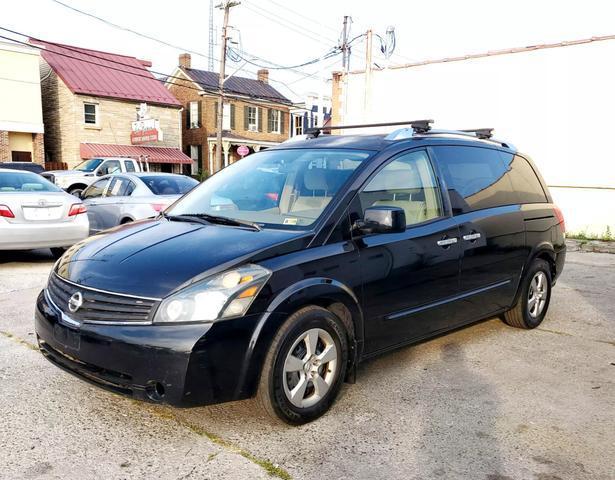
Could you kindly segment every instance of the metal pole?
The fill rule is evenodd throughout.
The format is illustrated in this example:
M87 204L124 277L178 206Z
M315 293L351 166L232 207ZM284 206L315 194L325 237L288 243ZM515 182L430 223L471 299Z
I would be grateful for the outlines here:
M366 122L369 120L370 112L371 90L372 70L372 31L371 29L366 32L366 61L364 95L364 111L363 117Z
M218 8L224 8L224 16L221 40L220 60L219 83L217 118L217 130L216 153L214 168L214 172L210 172L210 174L214 173L222 169L222 137L223 115L224 79L225 80L226 53L227 41L227 31L229 14L230 8L239 4L241 2L231 1L228 0L223 4L218 5Z

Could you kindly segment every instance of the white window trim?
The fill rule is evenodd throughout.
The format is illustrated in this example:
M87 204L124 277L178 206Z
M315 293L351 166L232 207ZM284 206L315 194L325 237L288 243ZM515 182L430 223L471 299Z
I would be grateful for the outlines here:
M200 120L198 117L198 101L191 101L189 104L189 112L188 112L190 120L190 129L192 129L199 128Z
M255 123L253 124L249 122L249 115L248 118L248 131L253 132L258 132L259 128L258 122L259 118L258 111L258 107L252 106L248 106L248 116L250 112L253 108L254 114Z
M229 103L224 103L223 106L223 118L222 129L225 130L231 130L231 104Z
M275 118L274 121L274 127L271 132L272 133L280 134L281 132L281 111L279 110L272 109L271 112L272 112L272 116L277 116L277 121Z
M192 160L191 169L191 174L193 175L197 175L198 173L198 146L196 145L190 145L190 156Z
M93 128L98 128L100 125L100 111L99 104L95 102L91 102L85 101L83 103L83 123L86 127ZM93 123L87 123L86 121L86 117L85 106L88 105L92 105L96 108L94 113L95 117L95 122Z

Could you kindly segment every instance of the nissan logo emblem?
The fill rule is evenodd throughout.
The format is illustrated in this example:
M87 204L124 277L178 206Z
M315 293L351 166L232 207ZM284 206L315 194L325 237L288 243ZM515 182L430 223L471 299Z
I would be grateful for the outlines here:
M75 313L82 306L83 302L83 295L79 292L75 292L70 298L68 302L68 308L71 313Z

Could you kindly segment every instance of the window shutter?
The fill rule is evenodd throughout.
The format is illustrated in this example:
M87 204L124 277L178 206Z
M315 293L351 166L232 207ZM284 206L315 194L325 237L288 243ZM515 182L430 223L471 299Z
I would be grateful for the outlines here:
M218 124L218 99L216 99L214 105L214 120L213 124L214 126L214 130L218 131L217 130Z
M269 134L272 130L273 116L273 111L272 109L268 109L267 112L267 131Z
M188 128L189 129L191 127L190 122L190 102L188 102L186 108L185 107L186 117L186 128Z
M260 107L258 107L258 131L261 132L263 131L263 109Z
M230 126L231 130L235 130L235 104L231 103L230 106Z
M201 127L202 125L202 120L201 122L202 116L202 100L198 100L198 107L197 112L198 110L197 117L198 115L197 122L198 126Z
M197 145L197 160L198 170L202 170L202 145Z
M247 131L248 131L249 125L249 116L248 111L249 113L249 108L248 106L244 106L244 130Z
M279 113L280 117L280 134L284 134L285 132L285 113L284 111L280 111Z

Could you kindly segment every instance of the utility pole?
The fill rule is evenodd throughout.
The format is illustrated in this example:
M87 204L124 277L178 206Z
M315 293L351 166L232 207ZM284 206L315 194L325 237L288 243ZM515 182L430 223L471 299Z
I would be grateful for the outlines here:
M343 24L342 45L341 44L343 58L344 80L344 89L343 112L342 123L346 123L348 107L348 89L350 54L350 47L348 43L349 31L349 19L352 23L352 18L348 16L344 16ZM338 133L343 134L343 130Z
M364 119L367 123L370 114L370 110L372 71L372 31L370 28L366 33L366 58L365 75L364 98Z
M221 40L220 60L219 79L218 105L217 112L217 131L216 154L214 168L214 173L222 169L222 138L223 116L223 109L224 87L227 44L227 31L229 14L230 8L239 5L240 1L226 0L216 7L224 10L224 16Z

